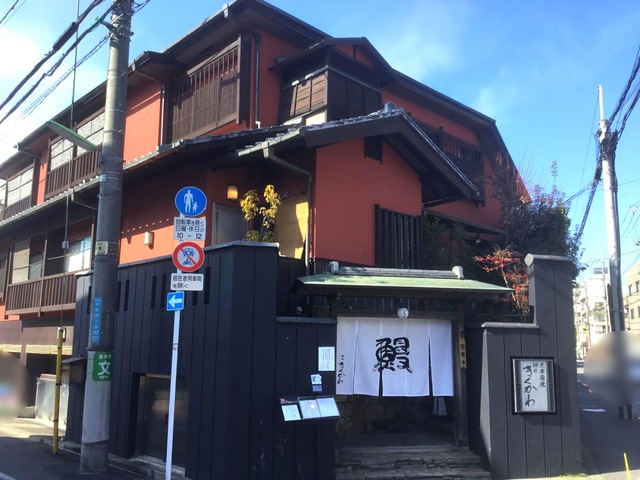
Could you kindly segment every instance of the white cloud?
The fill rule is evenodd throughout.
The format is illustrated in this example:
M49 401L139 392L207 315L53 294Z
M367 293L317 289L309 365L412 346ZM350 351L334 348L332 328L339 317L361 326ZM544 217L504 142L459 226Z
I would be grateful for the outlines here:
M25 33L17 32L7 29L0 29L0 44L2 47L0 50L0 80L21 76L27 73L30 68L42 57L41 49L37 43L33 41L33 36Z
M384 24L378 24L366 33L381 53L394 68L412 77L424 82L436 76L450 74L461 69L465 60L464 47L464 34L473 12L473 5L465 1L452 3L438 0L426 2L400 2L404 7L381 17Z

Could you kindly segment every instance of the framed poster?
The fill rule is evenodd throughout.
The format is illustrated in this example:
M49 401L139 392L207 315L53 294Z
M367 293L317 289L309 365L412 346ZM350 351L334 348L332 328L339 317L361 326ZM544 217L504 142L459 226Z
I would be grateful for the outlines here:
M521 357L512 359L514 403L514 412L519 414L532 413L556 413L555 392L554 363L552 358Z

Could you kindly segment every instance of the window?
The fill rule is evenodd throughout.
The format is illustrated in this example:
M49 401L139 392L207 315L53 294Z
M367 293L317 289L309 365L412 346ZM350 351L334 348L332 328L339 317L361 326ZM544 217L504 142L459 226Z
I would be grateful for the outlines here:
M376 266L386 268L411 268L416 269L421 268L422 258L422 220L420 216L412 216L384 209L376 204L375 209L375 248Z
M74 146L69 140L62 139L53 143L50 148L50 170L54 170L71 161L74 156Z
M7 267L8 263L8 259L7 254L0 255L0 299L4 297L4 293L6 285Z
M238 117L240 48L238 41L204 65L175 83L173 88L171 101L173 117L172 136L173 141L190 136L205 133Z
M632 285L629 285L628 287L629 295L632 295Z
M100 145L102 142L102 138L104 127L104 112L87 122L81 126L77 130L78 134L84 137L88 140L95 145ZM78 148L77 155L81 155L87 151L79 147Z
M91 238L86 238L79 241L71 243L64 259L64 272L71 272L89 269L91 265Z
M33 173L33 168L30 167L9 180L6 185L6 205L8 206L16 203L23 199L30 197L32 193Z
M76 157L87 151L72 144L69 140L59 139L51 144L50 149L50 163L49 170L52 171L66 164ZM78 134L84 137L94 144L98 145L102 143L102 137L104 126L104 112L98 115L94 118L81 125L77 130Z
M640 292L640 281L636 281L635 284L636 289L636 293L639 292Z
M41 278L43 273L43 254L31 252L30 240L15 243L13 250L13 266L11 274L11 283L18 283Z
M634 316L634 309L632 309L634 308L630 309L630 318L632 319L636 318Z

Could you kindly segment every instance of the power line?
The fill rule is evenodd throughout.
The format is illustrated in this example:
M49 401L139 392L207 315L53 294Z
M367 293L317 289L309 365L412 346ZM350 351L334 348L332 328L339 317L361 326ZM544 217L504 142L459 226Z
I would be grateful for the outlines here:
M609 118L609 124L611 125L624 106L628 102L627 96L634 82L638 72L640 68L640 47L637 52L632 71L628 80L624 88L613 112Z
M0 26L2 26L6 19L8 21L8 16L10 19L9 15L13 16L17 11L20 7L17 9L12 13L11 13L19 2L21 0L16 0L5 14L0 21ZM22 5L19 6L21 6L25 4L23 3L27 1L25 0L24 0Z
M0 138L1 141L8 137L32 112L46 100L51 93L53 93L62 82L67 79L74 69L80 66L90 58L105 45L109 38L110 37L106 36L96 45L70 68L61 75L54 83L23 111L13 124L13 128L6 131Z
M93 0L87 9L73 22L69 26L55 42L50 51L45 54L44 56L18 84L10 93L6 99L0 105L0 110L6 106L8 102L10 102L17 93L42 66L54 55L61 49L77 30L79 25L95 7L105 0Z
M55 64L46 72L41 75L41 76L31 88L27 92L5 115L0 121L0 125L29 97L38 86L47 76L51 76L57 69L63 61L74 49L90 32L94 30L96 26L102 22L115 6L114 4L86 30L73 43L61 56Z

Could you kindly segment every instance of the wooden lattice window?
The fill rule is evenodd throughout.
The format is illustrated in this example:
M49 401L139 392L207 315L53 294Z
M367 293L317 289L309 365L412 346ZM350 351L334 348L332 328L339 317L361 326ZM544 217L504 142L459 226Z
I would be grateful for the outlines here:
M239 100L240 46L237 42L204 65L189 73L173 85L171 102L172 108L172 140L174 141L191 136L197 136L238 118Z
M422 223L421 216L413 216L384 209L376 204L375 211L375 236L376 266L386 268L417 269L421 268L422 250Z

